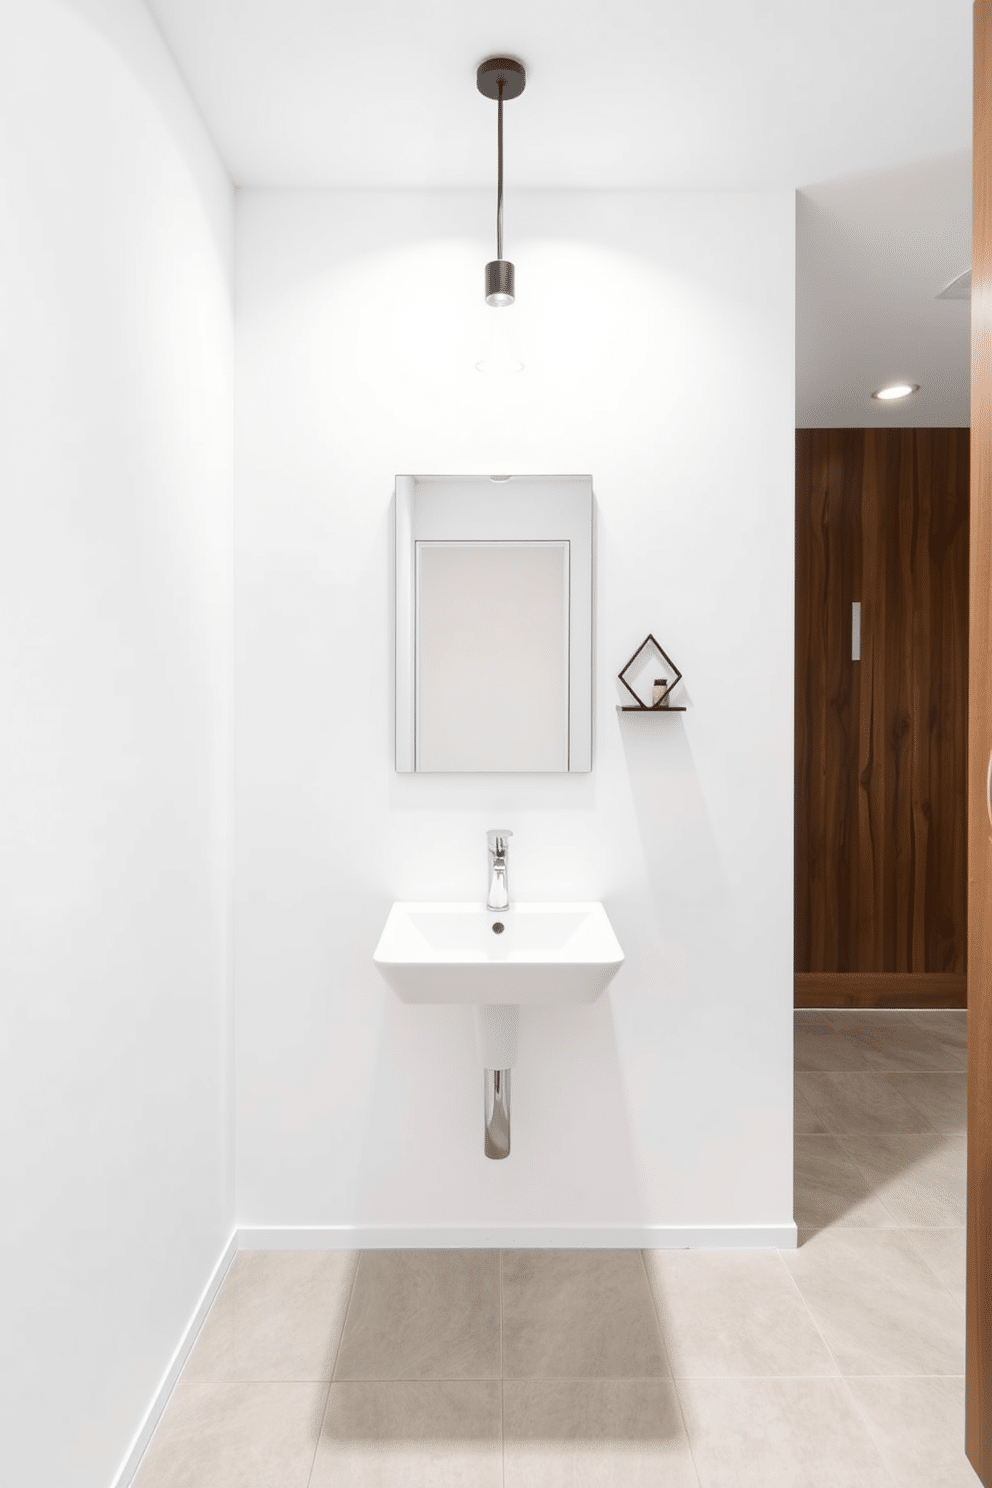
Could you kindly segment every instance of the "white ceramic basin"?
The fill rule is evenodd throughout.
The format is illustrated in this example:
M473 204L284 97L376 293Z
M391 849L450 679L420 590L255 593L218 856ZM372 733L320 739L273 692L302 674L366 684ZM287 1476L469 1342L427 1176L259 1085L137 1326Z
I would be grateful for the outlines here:
M457 1003L481 1005L590 1003L610 984L625 959L603 905L598 902L544 903L515 903L506 912L494 913L480 903L432 903L394 902L372 959L400 999L412 1003Z

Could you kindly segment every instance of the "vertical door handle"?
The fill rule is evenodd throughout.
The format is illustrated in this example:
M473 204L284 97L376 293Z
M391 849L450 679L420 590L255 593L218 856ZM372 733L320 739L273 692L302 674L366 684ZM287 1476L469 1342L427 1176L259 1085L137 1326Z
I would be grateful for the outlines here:
M860 661L861 657L861 602L852 602L852 661Z
M992 825L992 754L990 754L986 785L986 802L991 827Z

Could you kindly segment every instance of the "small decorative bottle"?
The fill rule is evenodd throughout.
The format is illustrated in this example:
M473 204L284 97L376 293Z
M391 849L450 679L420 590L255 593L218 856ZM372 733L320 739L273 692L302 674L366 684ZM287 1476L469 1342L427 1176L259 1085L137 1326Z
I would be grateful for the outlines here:
M659 703L665 706L663 699L665 698L667 687L667 678L655 679L652 694L652 706L657 707Z

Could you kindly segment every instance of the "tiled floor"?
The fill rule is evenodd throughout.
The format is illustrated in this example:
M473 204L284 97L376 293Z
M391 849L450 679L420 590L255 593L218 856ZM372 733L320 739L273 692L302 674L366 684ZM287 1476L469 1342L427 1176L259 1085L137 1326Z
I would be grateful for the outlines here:
M801 1246L796 1251L264 1252L237 1255L136 1478L136 1488L577 1488L971 1488L979 1484L963 1452L965 1120L965 1013L797 1013L796 1018L796 1210Z

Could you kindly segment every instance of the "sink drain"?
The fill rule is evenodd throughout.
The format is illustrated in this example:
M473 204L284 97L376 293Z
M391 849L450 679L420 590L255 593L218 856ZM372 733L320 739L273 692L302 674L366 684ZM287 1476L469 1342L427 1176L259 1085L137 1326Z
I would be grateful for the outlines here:
M506 926L501 922L497 921L492 924L492 930L494 934L502 934Z

